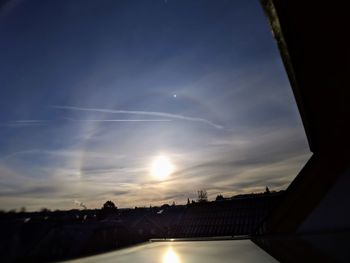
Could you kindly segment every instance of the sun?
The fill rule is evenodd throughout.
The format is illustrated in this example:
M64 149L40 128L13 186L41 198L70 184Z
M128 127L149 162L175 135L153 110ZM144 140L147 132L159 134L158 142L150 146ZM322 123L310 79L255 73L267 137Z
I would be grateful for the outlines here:
M174 171L174 167L170 160L165 156L157 156L153 161L151 167L151 174L155 179L160 180L164 180L168 178L173 172Z

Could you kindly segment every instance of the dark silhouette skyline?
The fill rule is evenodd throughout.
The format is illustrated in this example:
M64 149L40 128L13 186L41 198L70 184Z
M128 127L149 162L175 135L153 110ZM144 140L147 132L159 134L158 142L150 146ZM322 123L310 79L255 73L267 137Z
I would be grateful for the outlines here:
M2 234L0 238L1 258L3 262L48 262L81 257L105 252L148 241L153 238L174 238L228 236L253 235L269 212L279 203L285 192L265 192L253 194L235 196L216 201L200 200L185 205L165 204L161 206L143 207L138 207L126 209L118 209L115 203L109 199L98 209L75 209L64 211L51 211L43 208L40 212L14 212L0 213L0 230Z

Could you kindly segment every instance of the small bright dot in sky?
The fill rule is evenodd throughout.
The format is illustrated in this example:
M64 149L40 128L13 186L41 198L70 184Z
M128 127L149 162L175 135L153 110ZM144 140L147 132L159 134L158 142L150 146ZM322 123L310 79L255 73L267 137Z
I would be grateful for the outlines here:
M155 179L160 180L164 180L170 176L173 173L174 169L173 165L169 159L167 157L163 156L157 156L152 163L151 170L151 174Z
M177 98L177 94L174 94L173 97L176 98Z

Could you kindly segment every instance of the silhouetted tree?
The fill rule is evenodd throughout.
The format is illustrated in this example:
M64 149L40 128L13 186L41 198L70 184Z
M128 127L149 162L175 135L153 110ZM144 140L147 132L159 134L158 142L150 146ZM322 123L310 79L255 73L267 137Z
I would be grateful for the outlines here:
M268 194L270 193L270 191L268 187L269 186L266 186L265 193Z
M206 202L208 201L207 194L206 190L199 190L197 191L198 195L198 200L196 201L201 202Z
M51 212L50 211L50 209L46 208L41 208L40 212L45 213Z
M106 204L105 202L102 208L102 210L108 210L110 211L117 210L117 208L113 202L109 200L108 202L107 200Z
M188 197L187 201L187 205L190 205L190 201Z
M217 195L216 200L216 201L220 201L225 199L224 198L223 195L219 194L221 195Z
M110 201L105 202L102 207L98 214L98 218L101 219L103 219L109 216L110 215L116 215L116 213L118 210L116 206L113 202L109 200Z

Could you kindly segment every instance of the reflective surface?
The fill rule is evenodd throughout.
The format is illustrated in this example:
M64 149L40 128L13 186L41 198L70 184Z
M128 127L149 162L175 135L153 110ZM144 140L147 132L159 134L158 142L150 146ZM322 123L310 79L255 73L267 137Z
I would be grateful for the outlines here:
M162 262L165 263L179 263L181 262L177 253L176 253L172 247L173 246L169 246L165 253L164 254L163 259L162 257Z
M82 262L86 263L93 262L116 262L120 263L127 262L139 263L137 262L168 263L190 263L237 262L277 262L277 261L249 240L223 240L219 241L194 241L172 242L155 242L104 254L81 259L74 260L68 262Z

